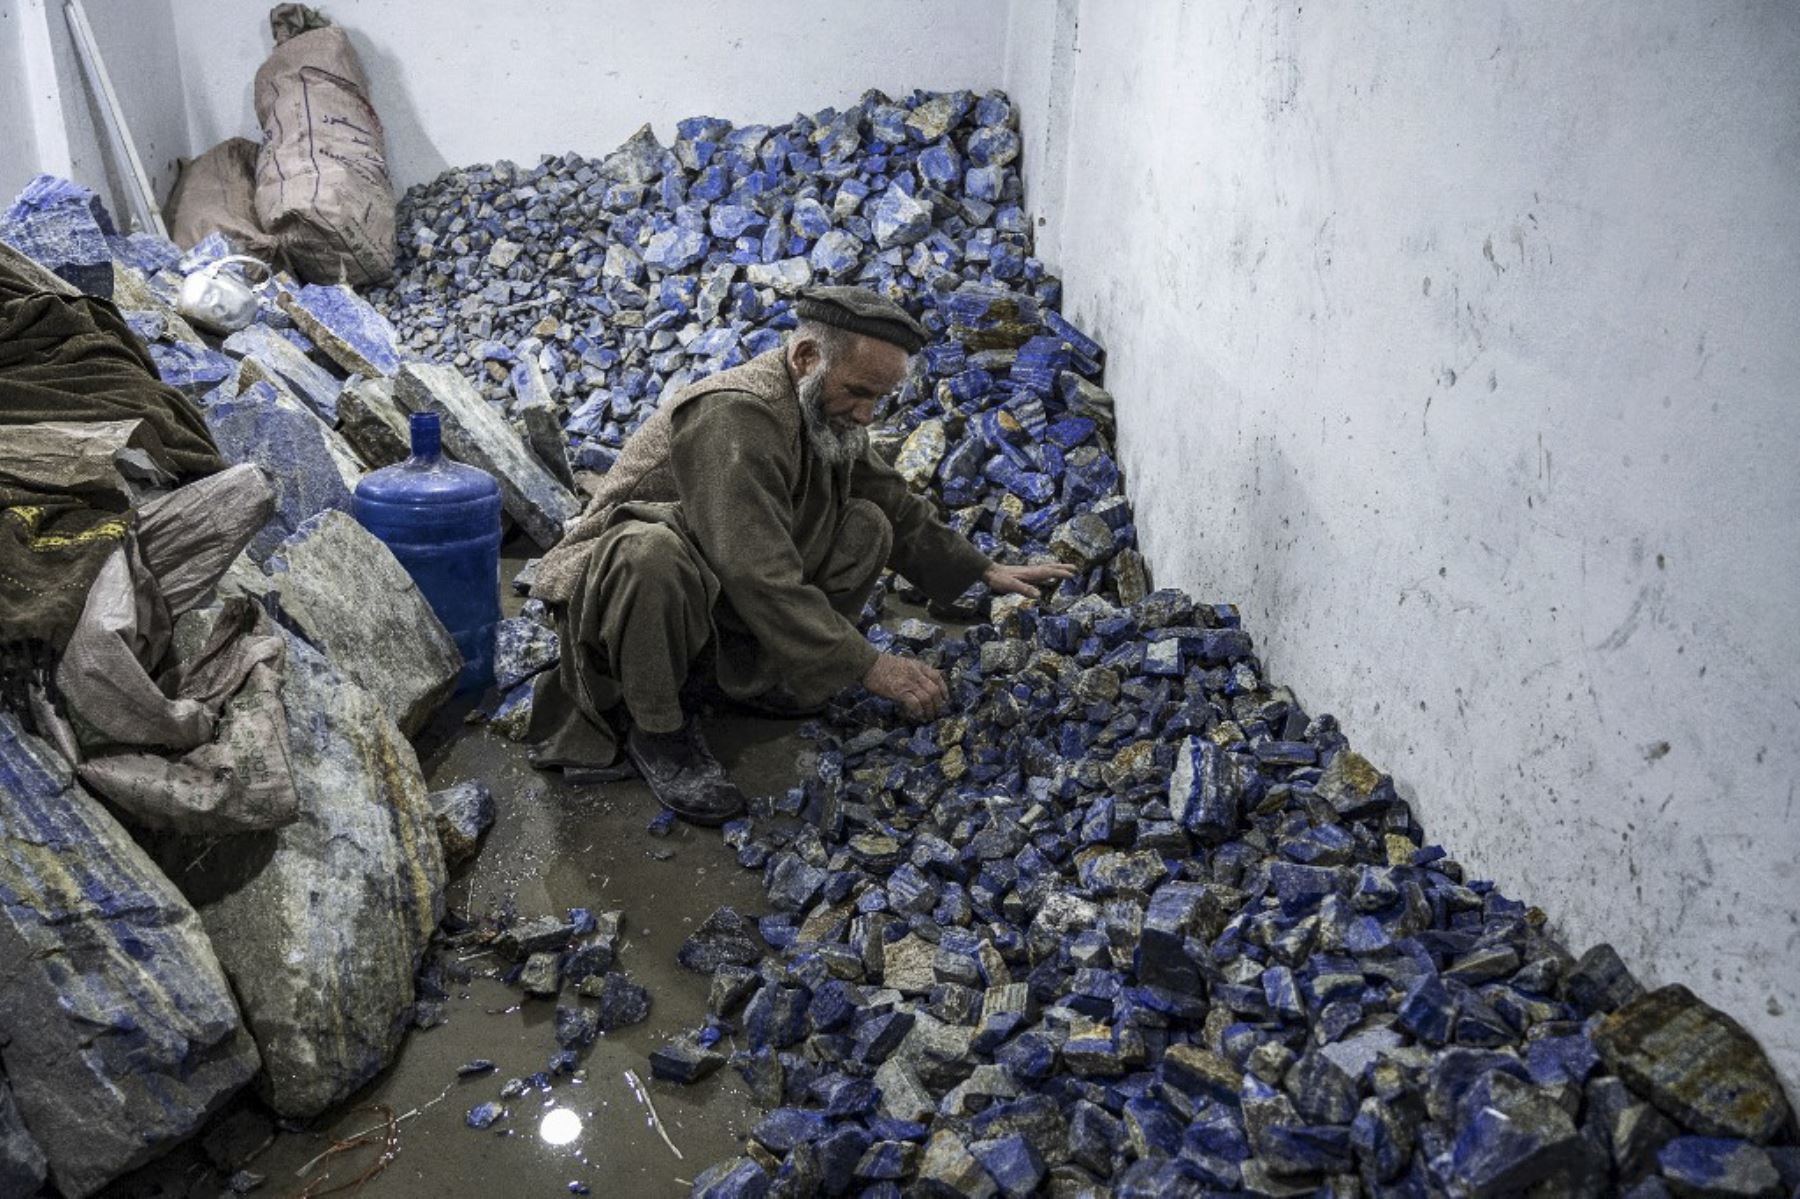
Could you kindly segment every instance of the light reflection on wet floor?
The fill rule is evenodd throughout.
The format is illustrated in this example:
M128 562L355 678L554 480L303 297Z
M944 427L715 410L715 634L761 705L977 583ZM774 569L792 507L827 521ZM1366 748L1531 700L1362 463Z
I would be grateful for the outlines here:
M554 1078L548 1094L531 1087L515 1100L499 1099L505 1081L546 1071L555 1045L553 1001L529 999L489 977L452 987L443 1026L411 1033L393 1067L344 1108L315 1122L315 1132L283 1134L247 1167L269 1179L260 1194L293 1195L327 1167L335 1181L352 1179L372 1157L373 1149L324 1163L302 1178L295 1172L340 1139L383 1124L365 1105L380 1103L404 1117L397 1160L359 1192L374 1197L567 1195L578 1182L597 1195L679 1195L706 1166L738 1154L756 1111L737 1073L727 1069L690 1088L651 1080L647 1056L662 1041L703 1021L708 979L676 966L675 952L689 931L722 903L756 915L765 909L759 873L740 869L716 831L679 826L665 839L646 834L654 802L637 781L572 789L528 767L522 746L445 720L421 738L422 762L433 790L473 777L491 785L500 814L479 855L453 878L448 899L457 910L477 915L512 897L521 916L561 912L572 905L627 913L620 965L652 993L652 1013L645 1023L598 1039L575 1076ZM791 786L799 742L795 723L723 716L707 726L715 749L746 790L764 792ZM121 1185L118 1193L184 1195L195 1173L176 1156ZM470 1107L501 1101L508 1113L485 1131L464 1126ZM680 1157L666 1143L625 1075L633 1072ZM457 1067L479 1057L496 1062L494 1072L459 1079ZM463 963L479 973L504 967L498 958L483 954ZM198 1194L217 1194L216 1176ZM673 851L665 861L650 851Z

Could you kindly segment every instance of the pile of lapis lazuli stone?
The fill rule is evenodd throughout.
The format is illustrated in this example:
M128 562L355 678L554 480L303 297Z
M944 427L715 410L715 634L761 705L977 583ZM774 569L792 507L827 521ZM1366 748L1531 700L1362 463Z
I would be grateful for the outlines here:
M909 306L936 336L891 416L899 468L990 555L1056 554L1082 572L1038 607L1000 600L963 635L912 619L868 635L944 669L956 700L945 717L915 728L878 699L854 694L812 725L802 784L724 830L742 865L762 870L773 913L756 920L723 908L688 938L681 962L711 977L710 1019L651 1056L657 1077L686 1084L733 1064L767 1108L740 1157L700 1174L695 1195L1186 1195L1775 1194L1800 1184L1786 1104L1730 1105L1652 1052L1663 1015L1746 1093L1771 1094L1766 1065L1732 1022L1675 987L1647 996L1605 945L1576 960L1543 929L1543 916L1474 881L1425 838L1388 779L1263 673L1234 609L1148 588L1113 454L1101 348L1059 315L1060 286L1035 257L1020 200L1016 115L1004 96L917 93L900 103L875 94L775 128L693 118L665 150L646 128L612 155L454 170L402 200L399 277L374 295L412 351L458 364L501 406L557 405L579 468L604 471L629 433L675 388L777 345L799 290L813 281L866 284Z
M887 417L905 474L941 497L954 524L997 558L1058 551L1089 575L1070 594L1099 589L1134 600L1147 589L1112 450L1111 398L1097 385L1102 349L1056 311L1061 286L1033 255L1016 166L1020 148L1013 105L1001 94L916 94L901 104L871 92L853 107L797 118L788 125L736 127L712 117L682 121L673 147L663 148L647 127L605 158L548 157L529 169L506 163L455 170L408 191L400 204L400 258L394 282L369 294L409 351L460 367L502 407L550 403L560 411L577 469L605 471L628 435L675 389L772 348L794 323L793 300L810 283L849 283L877 289L910 308L936 336Z

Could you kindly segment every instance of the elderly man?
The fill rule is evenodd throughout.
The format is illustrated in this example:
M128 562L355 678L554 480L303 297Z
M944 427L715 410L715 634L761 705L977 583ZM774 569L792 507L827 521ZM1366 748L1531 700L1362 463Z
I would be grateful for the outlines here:
M744 798L709 751L681 698L690 670L700 666L726 697L767 710L802 711L852 682L899 703L913 719L933 719L949 699L943 676L915 658L879 653L853 625L882 569L890 565L939 601L951 601L979 579L995 591L1036 597L1038 586L1069 576L1066 565L998 566L938 520L934 510L870 449L867 432L881 401L898 386L928 334L905 310L865 289L817 288L798 301L799 322L781 348L695 384L674 396L631 437L580 521L541 563L532 594L554 605L563 639L562 665L538 687L532 731L548 738L533 760L542 767L610 767L623 752L663 806L695 824L717 824L743 811Z

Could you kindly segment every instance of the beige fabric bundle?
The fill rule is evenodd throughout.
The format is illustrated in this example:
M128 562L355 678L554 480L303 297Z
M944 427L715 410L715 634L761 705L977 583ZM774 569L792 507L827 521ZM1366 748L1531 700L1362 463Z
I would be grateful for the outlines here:
M382 125L369 99L367 79L347 33L336 25L302 32L276 45L254 78L254 106L264 137L256 170L255 209L258 222L299 276L313 282L364 285L390 278L395 260L395 198L387 171Z

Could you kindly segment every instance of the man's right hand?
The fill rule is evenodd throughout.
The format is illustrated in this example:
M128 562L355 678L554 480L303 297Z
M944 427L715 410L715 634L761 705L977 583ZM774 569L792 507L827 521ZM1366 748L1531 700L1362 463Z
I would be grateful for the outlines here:
M947 685L940 671L912 658L882 652L864 676L863 685L869 692L900 704L910 718L922 721L934 720L944 709L950 700Z

